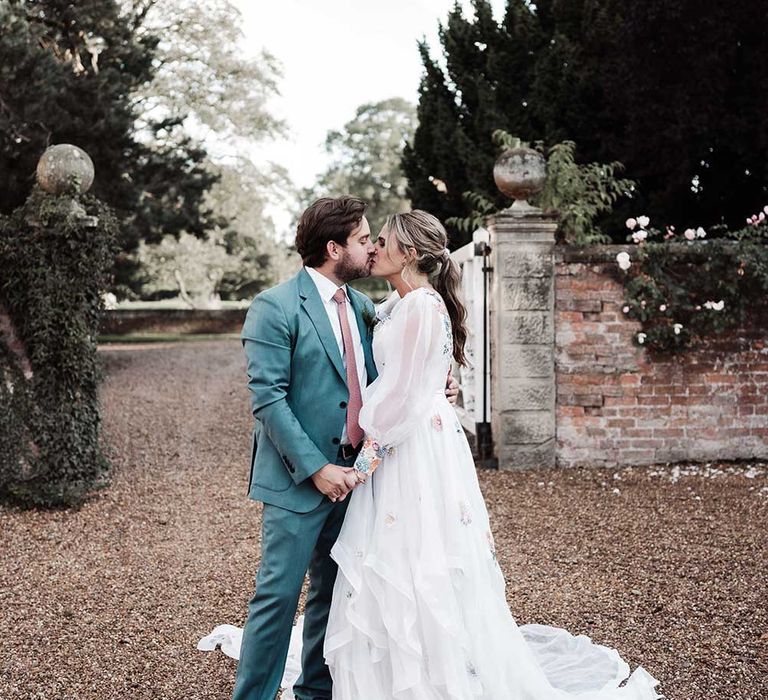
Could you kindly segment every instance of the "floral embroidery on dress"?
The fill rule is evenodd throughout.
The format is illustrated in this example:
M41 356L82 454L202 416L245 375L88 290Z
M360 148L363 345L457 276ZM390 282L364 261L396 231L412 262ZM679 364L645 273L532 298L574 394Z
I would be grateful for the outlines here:
M468 504L464 501L459 502L460 512L460 520L461 524L466 526L472 524L472 517L471 512Z
M375 318L372 326L373 330L374 336L391 320L393 312L399 302L399 298L396 300L391 296L376 308Z
M450 316L443 300L439 293L432 289L422 287L422 289L437 302L438 309L442 317L444 327L445 335L442 352L444 356L453 354L453 340ZM373 327L373 331L374 335L390 321L392 317L392 313L398 304L387 306L389 312L382 310L377 311ZM384 361L380 365L384 367Z
M396 522L396 517L391 513L389 513L385 516L384 520L385 526L386 524L389 528L390 527Z
M374 335L380 331L382 327L384 327L391 319L391 314L387 314L382 316L376 316L376 320L373 326L373 331Z
M445 333L445 337L443 347L443 355L452 355L453 351L453 338L450 317L446 306L440 294L433 290L424 288L426 292L438 302L438 308L441 314Z
M493 560L496 561L497 558L496 553L495 542L492 534L489 529L486 533L486 537Z
M441 313L447 316L448 314L447 308L443 299L441 295L434 289L424 288L424 290L438 302L439 309Z
M467 661L466 668L467 672L470 677L475 678L479 675L478 674L477 670L474 665L471 661Z
M432 424L433 428L437 431L442 431L443 427L442 419L439 414L432 415Z
M444 342L443 349L443 355L452 355L453 349L452 330L449 316L447 314L447 309L443 316L444 328L446 334L446 338Z

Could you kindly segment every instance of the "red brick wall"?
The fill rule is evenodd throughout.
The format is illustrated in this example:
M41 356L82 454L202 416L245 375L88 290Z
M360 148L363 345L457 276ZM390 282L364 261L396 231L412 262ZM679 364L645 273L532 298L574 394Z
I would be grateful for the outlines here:
M614 256L620 248L607 246L579 252L560 248L556 256L555 307L557 399L557 462L563 466L585 465L607 466L689 460L768 458L768 326L760 324L672 357L655 357L633 343L633 337L641 328L638 322L627 319L622 312L624 293Z

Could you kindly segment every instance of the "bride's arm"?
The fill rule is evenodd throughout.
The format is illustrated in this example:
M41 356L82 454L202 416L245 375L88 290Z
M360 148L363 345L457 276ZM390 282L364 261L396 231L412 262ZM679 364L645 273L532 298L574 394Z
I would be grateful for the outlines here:
M360 426L366 433L365 441L354 467L361 473L372 473L384 455L405 439L432 400L436 391L443 391L445 386L445 355L451 353L451 339L441 301L432 294L415 292L405 296L401 302L404 306L396 310L388 324L386 362L377 378L367 390L359 419Z

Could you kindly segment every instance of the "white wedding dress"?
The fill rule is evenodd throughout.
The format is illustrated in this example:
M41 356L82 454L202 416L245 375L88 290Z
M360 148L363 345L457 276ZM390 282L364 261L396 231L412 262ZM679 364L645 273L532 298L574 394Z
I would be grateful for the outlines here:
M641 667L632 672L616 651L558 628L539 625L517 625L506 603L504 577L497 563L488 516L466 436L443 391L452 358L451 325L445 306L437 293L421 287L400 299L395 294L382 306L374 333L374 356L380 376L365 390L359 425L379 444L365 448L358 459L361 464L381 459L374 474L353 491L342 529L331 554L339 566L326 635L325 656L333 677L333 700L655 700L657 681ZM288 665L295 667L300 655L300 636L295 629Z

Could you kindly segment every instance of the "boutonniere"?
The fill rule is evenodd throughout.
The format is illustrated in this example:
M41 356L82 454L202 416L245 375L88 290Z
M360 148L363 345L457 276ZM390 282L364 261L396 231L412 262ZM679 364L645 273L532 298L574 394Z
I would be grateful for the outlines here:
M372 333L376 325L380 320L377 315L373 313L367 307L362 310L362 318L369 332Z

